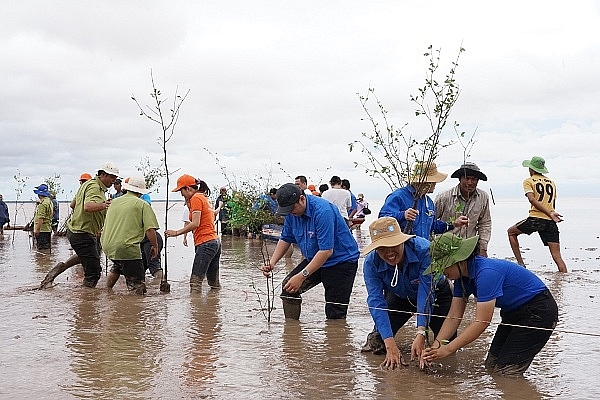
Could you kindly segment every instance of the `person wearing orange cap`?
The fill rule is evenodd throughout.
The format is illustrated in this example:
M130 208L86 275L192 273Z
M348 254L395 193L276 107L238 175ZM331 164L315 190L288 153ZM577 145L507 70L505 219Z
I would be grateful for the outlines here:
M88 173L82 173L80 176L79 181L80 185L86 182L91 179L92 179L92 176Z
M221 251L221 244L214 224L215 212L209 199L210 189L204 180L196 180L193 176L185 174L178 178L176 187L171 191L179 192L185 200L190 212L190 222L178 230L165 230L165 237L175 237L193 231L195 250L195 255L190 278L190 291L195 292L200 291L205 276L210 288L220 288L219 267Z
M405 233L410 233L424 238L429 239L432 233L443 233L456 227L460 227L468 223L467 216L461 216L452 222L436 219L436 212L434 202L426 193L433 193L436 183L446 180L447 174L438 171L435 162L417 162L414 167L406 186L400 188L388 195L379 213L379 217L390 216L396 218ZM409 223L413 225L409 232L404 231Z
M316 186L312 184L311 184L307 186L308 190L310 190L312 195L321 196L321 194L320 192L316 190Z

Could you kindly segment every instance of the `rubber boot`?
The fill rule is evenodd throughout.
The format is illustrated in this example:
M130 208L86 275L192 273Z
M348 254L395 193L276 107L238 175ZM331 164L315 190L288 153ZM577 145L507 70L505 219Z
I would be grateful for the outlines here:
M68 268L68 267L65 263L61 262L60 262L54 266L47 274L46 276L41 283L39 287L39 289L44 289L52 286L53 284L54 279Z
M118 280L120 276L121 275L114 272L109 272L107 276L106 286L108 289L112 289Z
M202 283L204 279L204 276L200 276L192 274L190 278L190 292L200 292L202 287Z
M157 282L158 282L162 281L163 277L163 271L162 269L158 269L153 275L154 280Z
M301 307L302 299L300 298L296 298L282 297L282 301L283 305L284 315L286 319L290 319L299 320L300 315L301 311Z

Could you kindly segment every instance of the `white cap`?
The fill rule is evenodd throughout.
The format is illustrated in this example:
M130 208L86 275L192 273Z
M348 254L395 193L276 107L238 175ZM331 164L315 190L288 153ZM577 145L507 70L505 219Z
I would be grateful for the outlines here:
M150 190L146 189L146 184L144 178L140 176L133 176L125 179L122 184L122 188L126 190L141 194L146 194L150 192Z
M119 170L117 166L111 162L105 162L99 169L100 171L104 171L105 173L110 174L117 176L119 175Z

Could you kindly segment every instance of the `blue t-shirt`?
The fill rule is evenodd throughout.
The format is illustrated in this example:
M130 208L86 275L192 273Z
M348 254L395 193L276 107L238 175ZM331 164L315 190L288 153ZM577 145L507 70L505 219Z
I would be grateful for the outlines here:
M413 232L410 233L424 238L429 239L432 233L443 233L447 231L448 227L446 223L436 219L436 213L434 203L429 196L425 195L420 197L415 208L419 212L413 224ZM394 217L398 222L403 231L408 221L405 219L404 212L409 208L413 208L416 190L413 186L409 185L398 189L388 195L379 213L379 217L388 216Z
M54 198L51 199L53 206L53 211L52 222L57 222L59 219L59 205L58 201Z
M348 215L350 215L353 211L357 209L357 201L355 195L351 192L350 191L351 201L351 206L349 210L348 211Z
M495 306L506 312L514 311L531 300L535 296L547 289L544 283L531 271L515 263L505 260L488 258L477 256L468 262L469 277L461 278L468 296L472 294L476 297L478 302L484 302L496 299ZM458 279L454 283L454 297L463 297L463 287Z
M402 268L398 270L397 283L393 288L391 285L396 266L391 266L380 257L376 251L372 251L366 256L363 266L363 274L368 294L367 303L378 332L385 339L393 336L387 309L388 305L385 299L384 290L394 293L398 297L406 299L417 305L417 326L427 326L427 318L424 314L432 312L435 294L435 285L432 286L431 275L423 275L423 273L430 264L429 241L420 237L414 237L404 243L404 257Z
M333 250L333 254L326 260L322 267L327 267L339 264L343 262L356 262L360 255L357 243L347 225L336 206L317 196L306 196L306 210L302 216L287 215L284 220L284 224L280 238L284 241L290 243L297 243L303 255L307 260L311 261L319 250Z
M275 213L277 209L277 203L271 196L267 194L262 194L259 198L253 205L252 209L255 210L268 210L272 213L275 214Z

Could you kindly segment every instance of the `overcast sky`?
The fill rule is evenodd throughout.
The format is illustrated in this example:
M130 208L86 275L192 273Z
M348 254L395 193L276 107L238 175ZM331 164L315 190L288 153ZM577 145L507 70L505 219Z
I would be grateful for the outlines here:
M468 134L478 132L470 160L477 163L490 179L479 186L486 190L493 188L496 198L522 196L521 182L528 174L520 162L534 155L543 156L562 196L600 196L597 168L600 151L600 3L594 0L584 1L319 1L25 1L6 4L0 15L0 139L0 191L6 199L15 199L16 173L28 178L24 198L34 198L32 189L49 176L60 173L64 199L72 195L82 172L94 173L105 160L119 165L122 177L136 174L136 166L146 154L156 164L160 161L159 126L140 116L131 94L143 104L151 104L151 68L158 88L172 100L176 87L182 93L189 89L173 139L168 146L170 169L200 177L212 187L225 184L220 168L203 147L217 155L229 173L238 176L273 173L273 184L282 184L298 174L307 175L312 183L338 175L351 181L353 192L364 192L367 198L383 199L389 190L384 182L368 177L352 163L363 160L359 153L348 151L348 143L370 129L357 96L373 86L394 124L419 128L409 96L423 85L428 61L422 56L430 44L442 51L443 72L464 46L456 77L462 91L452 116ZM462 146L444 149L437 161L440 170L450 173L462 163ZM436 190L449 188L457 182L450 178ZM450 123L444 137L454 137Z

